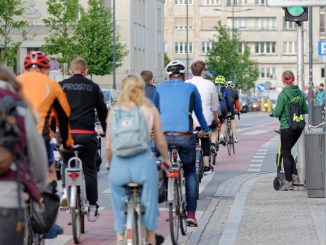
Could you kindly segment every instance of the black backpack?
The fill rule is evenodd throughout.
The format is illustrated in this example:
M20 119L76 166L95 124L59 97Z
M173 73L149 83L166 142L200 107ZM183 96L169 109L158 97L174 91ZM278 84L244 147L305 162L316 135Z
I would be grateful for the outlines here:
M291 98L285 93L284 92L285 95L288 99L288 123L290 128L295 129L302 129L305 127L305 123L306 124L302 106L303 99L304 99L302 95L298 95Z

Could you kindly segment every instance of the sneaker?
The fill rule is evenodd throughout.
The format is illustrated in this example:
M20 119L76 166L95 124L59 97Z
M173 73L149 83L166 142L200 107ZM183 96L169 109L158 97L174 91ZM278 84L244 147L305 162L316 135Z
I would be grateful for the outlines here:
M210 151L212 155L213 154L217 155L217 151L215 145L211 145L210 147Z
M280 189L280 191L289 191L293 190L293 187L292 182L287 181L286 180Z
M296 185L300 184L300 180L298 175L296 175L292 174L292 180L293 178L292 184L295 185Z
M63 192L63 195L61 196L60 203L60 208L65 208L63 209L69 208L68 198L67 196L67 192L66 187Z
M165 238L161 235L159 234L155 234L156 244L156 245L160 245L164 243Z
M43 239L52 239L56 238L58 234L57 233L57 232L54 227L53 225L50 230L46 233L43 235Z
M192 227L197 227L198 225L198 224L195 217L195 212L187 212L187 219L186 217L187 226Z
M239 141L239 140L236 136L234 139L234 143L238 143Z
M209 166L204 166L204 172L209 172L211 169Z
M219 139L220 144L221 143L225 142L225 136L222 134L220 134Z
M52 227L52 228L56 233L58 235L63 234L64 230L62 227L56 224L55 223Z
M89 223L90 222L96 222L97 219L99 215L98 208L99 207L96 203L96 207L90 207L89 205L87 215Z

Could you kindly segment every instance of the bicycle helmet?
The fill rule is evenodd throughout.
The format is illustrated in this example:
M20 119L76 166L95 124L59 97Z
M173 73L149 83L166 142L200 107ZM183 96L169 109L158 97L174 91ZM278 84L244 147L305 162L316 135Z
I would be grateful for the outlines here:
M48 68L50 67L48 58L41 52L39 51L31 51L26 55L24 63L24 68L27 69L31 67L31 66L43 68Z
M235 83L234 85L233 81L229 81L226 83L226 87L229 88L230 87L231 88L235 88Z
M220 75L216 77L215 80L215 84L218 85L224 85L225 83L225 78L222 76Z
M170 62L169 62L167 66L166 67L166 71L168 75L173 75L171 74L179 73L184 74L186 70L186 69L185 65L181 62L177 60L175 60Z

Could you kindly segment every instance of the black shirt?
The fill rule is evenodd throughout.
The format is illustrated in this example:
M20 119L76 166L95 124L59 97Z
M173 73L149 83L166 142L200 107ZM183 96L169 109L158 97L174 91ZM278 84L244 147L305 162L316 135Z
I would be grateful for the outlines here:
M81 75L77 74L67 79L63 80L60 84L66 94L69 103L71 108L70 125L72 129L95 130L95 109L97 110L98 116L104 131L106 130L106 119L108 110L104 101L103 95L99 86L99 85Z

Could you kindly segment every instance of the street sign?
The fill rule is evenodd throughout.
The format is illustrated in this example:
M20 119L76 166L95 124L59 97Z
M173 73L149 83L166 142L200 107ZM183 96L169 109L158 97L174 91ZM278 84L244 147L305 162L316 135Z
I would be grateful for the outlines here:
M267 0L267 5L273 7L279 7L296 6L322 6L326 5L326 0Z
M326 41L324 41L320 40L318 43L318 55L321 56L325 56L326 54Z
M265 87L264 83L261 83L256 86L256 87L259 92L264 92L265 91Z

